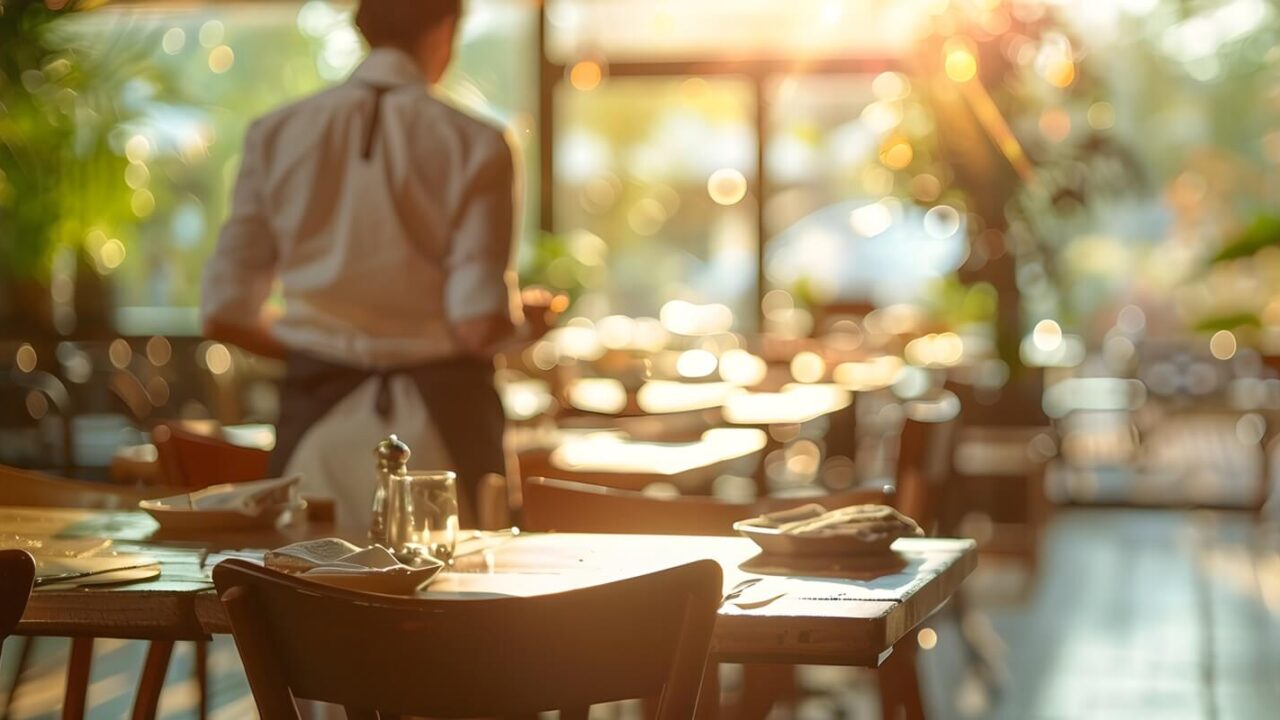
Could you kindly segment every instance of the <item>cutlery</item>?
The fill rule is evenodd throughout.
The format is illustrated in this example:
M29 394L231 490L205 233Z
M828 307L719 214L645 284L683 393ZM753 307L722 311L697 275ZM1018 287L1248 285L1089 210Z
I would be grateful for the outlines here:
M82 571L40 576L35 579L34 586L39 587L52 584L63 583L88 577L153 567L157 564L151 562L136 565L121 567L115 567L97 570Z

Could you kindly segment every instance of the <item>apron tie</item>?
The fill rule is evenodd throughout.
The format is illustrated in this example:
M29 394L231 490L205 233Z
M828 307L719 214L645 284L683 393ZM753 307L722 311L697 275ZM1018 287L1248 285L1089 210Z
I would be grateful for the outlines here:
M394 403L391 388L391 377L403 373L380 371L375 374L378 380L378 387L375 402L375 411L383 422L390 420L394 407Z
M374 142L378 134L382 102L386 93L394 88L394 86L368 84L373 93L372 102L362 148L362 158L366 161L371 159Z

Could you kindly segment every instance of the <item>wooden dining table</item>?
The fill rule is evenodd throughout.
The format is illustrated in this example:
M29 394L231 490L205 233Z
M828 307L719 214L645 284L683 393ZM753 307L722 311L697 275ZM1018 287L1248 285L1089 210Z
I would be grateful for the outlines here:
M420 593L425 597L462 599L481 596L524 596L569 590L650 572L701 559L713 559L723 568L725 596L713 636L712 655L719 662L785 663L880 667L900 641L912 642L911 631L952 596L976 565L975 545L971 540L907 538L895 542L896 560L880 567L825 561L770 560L747 538L725 537L521 533L517 531L466 534L459 543L455 564ZM121 585L44 587L35 590L17 632L24 635L84 636L171 641L198 640L231 630L210 578L211 567L226 557L261 558L265 549L303 539L345 535L330 526L303 526L265 532L215 533L199 538L166 535L145 513L40 508L0 507L0 546L23 546L35 554L64 552L68 543L105 540L94 552L142 553L160 564L157 578Z

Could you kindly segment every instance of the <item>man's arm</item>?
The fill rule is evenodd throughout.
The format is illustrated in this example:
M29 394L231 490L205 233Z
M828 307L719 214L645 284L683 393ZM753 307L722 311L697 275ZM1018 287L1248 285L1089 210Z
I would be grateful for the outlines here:
M496 347L515 333L514 311L512 306L515 277L511 264L516 194L514 164L510 148L499 136L495 145L486 151L466 186L462 209L446 262L445 309L455 338L467 354L484 357L492 356Z
M202 302L203 333L207 338L236 345L252 353L282 359L286 350L271 333L272 318L263 309L276 273L277 248L266 214L263 200L264 160L262 143L256 126L251 126L246 136L243 158L233 193L230 214L221 231L215 251L205 267Z
M203 334L207 339L234 345L254 354L270 358L284 360L287 354L287 348L275 339L270 327L271 321L265 317L259 325L246 325L229 323L216 319L207 319L203 325Z

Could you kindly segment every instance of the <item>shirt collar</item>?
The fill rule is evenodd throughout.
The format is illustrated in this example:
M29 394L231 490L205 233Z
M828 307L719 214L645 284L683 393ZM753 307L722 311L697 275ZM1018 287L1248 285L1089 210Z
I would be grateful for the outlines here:
M388 47L373 48L368 56L353 72L351 77L356 80L375 85L405 85L414 84L425 85L426 81L409 55L402 50Z

